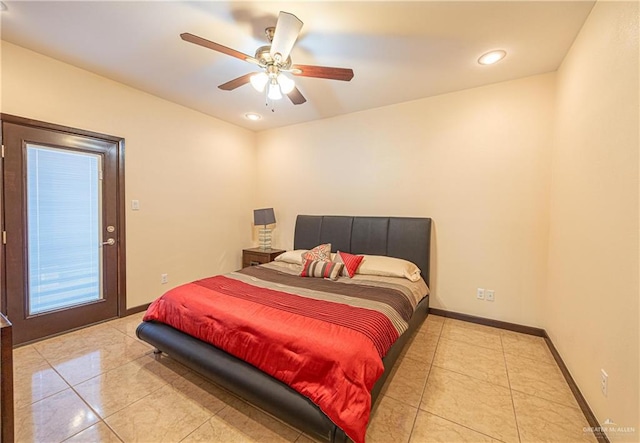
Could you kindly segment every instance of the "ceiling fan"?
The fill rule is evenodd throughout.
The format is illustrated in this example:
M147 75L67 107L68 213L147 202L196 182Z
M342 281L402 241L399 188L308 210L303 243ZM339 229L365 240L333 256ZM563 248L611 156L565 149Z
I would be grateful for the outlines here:
M296 86L294 81L283 73L288 73L298 76L350 81L355 76L352 69L293 64L289 55L295 43L303 24L295 15L280 11L275 27L269 27L264 30L271 44L258 47L253 57L222 45L188 33L184 33L180 35L183 40L223 53L259 66L263 70L258 73L252 72L236 78L218 86L219 89L230 91L248 83L261 92L267 91L267 97L272 100L281 99L283 94L287 95L295 106L306 102L305 98Z

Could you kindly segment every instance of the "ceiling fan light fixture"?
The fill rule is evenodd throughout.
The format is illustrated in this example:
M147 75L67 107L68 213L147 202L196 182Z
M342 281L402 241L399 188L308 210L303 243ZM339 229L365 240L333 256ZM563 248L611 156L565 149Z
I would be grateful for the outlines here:
M478 63L482 65L490 65L496 63L501 60L507 55L506 51L502 50L494 50L484 54L478 59Z
M283 94L289 94L295 87L295 83L293 80L281 73L277 75L277 81Z
M275 79L269 84L268 94L267 95L269 99L274 100L278 100L282 99L282 93L280 87Z
M267 83L268 83L269 79L268 75L263 72L261 72L257 74L250 77L250 82L253 87L259 92L263 92Z

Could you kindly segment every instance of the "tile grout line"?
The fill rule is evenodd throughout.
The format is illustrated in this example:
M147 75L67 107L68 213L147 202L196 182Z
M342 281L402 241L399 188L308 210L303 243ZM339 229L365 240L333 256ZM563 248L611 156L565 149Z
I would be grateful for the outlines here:
M506 354L511 355L518 357L524 358L533 362L537 363L541 363L546 365L558 367L556 363L554 362L546 362L542 361L542 362L538 359L530 357L527 355L520 354L512 352L503 351L505 355Z
M83 429L68 437L61 441L60 443L63 443L75 437L81 433L101 423L105 425L116 437L120 442L124 442L123 441L117 433L102 419L99 420L99 421L93 424L88 427Z
M461 340L453 338L443 337L441 337L442 339L450 341L457 343L461 343L470 346L472 346L486 350L498 352L501 352L501 350L494 348L483 346L476 343L472 343L468 341Z
M422 411L424 412L431 415L435 416L441 419L449 422L461 427L465 428L474 432L488 437L494 440L496 440L500 442L505 443L503 439L484 433L486 432L479 431L468 426L451 420L429 411Z
M184 441L186 439L195 432L206 423L212 419L217 413L215 414L213 414L198 425L194 426L196 427L181 439L178 441L180 442ZM223 409L227 408L226 407L226 406L222 408Z
M299 443L300 438L305 434L301 431L300 432L300 433L293 442L294 443Z
M537 395L524 392L520 390L511 388L510 390L521 394L529 397L533 397L562 407L571 408L579 411L582 412L579 406L572 406L562 403L559 402L555 400L551 400L547 398L541 397Z
M410 442L414 431L418 415L421 410L420 406L422 402L428 381L429 377L430 377L438 347L440 342L442 331L444 327L444 320L440 327L438 334L438 340L432 356L431 361L429 365L429 370L426 378L425 379L424 383L413 422L409 436L408 442ZM428 315L425 321L428 319Z
M502 329L486 325L470 322L466 320L461 320L453 318L447 317L444 323L459 327L468 331L478 332L482 332L486 334L497 336L502 336Z
M500 338L503 349L503 359L507 376L507 381L509 385L509 392L511 400L512 408L513 413L516 426L516 430L518 435L518 440L522 443L522 439L520 433L520 427L518 423L518 419L515 407L515 402L513 398L513 391L510 380L508 367L506 359L506 353L504 350L504 346L502 343L502 335L500 335Z
M103 419L102 422L116 437L116 438L122 442L124 442L124 439L120 437L120 435L106 422L107 421Z
M474 380L490 384L490 385L502 388L511 390L511 387L502 385L483 379L464 373L448 368L437 365L433 365L434 367L466 377L470 378Z

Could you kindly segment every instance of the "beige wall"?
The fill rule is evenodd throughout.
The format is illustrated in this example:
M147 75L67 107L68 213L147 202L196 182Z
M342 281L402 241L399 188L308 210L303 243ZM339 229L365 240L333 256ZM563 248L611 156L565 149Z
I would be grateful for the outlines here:
M2 42L2 112L108 134L125 138L127 273L127 306L133 307L150 302L172 286L201 277L237 269L241 264L241 249L251 245L251 209L254 205L255 134L197 112L8 43ZM141 211L131 211L130 199L140 200ZM160 285L160 273L168 273L169 285Z
M638 189L639 151L638 2L598 2L558 72L556 131L553 155L550 219L548 286L543 324L600 422L610 419L619 426L636 427L635 434L609 433L611 440L638 442L640 438L638 364L640 348L638 257L639 252ZM600 393L600 368L609 374L609 392L606 398Z
M295 216L301 213L322 214L428 216L434 219L432 270L433 307L528 325L540 325L540 297L546 286L549 169L554 97L554 74L547 74L289 127L263 132L257 137L261 203L275 208L278 223L274 243L285 248L291 248ZM477 287L495 289L496 302L478 301L475 297Z

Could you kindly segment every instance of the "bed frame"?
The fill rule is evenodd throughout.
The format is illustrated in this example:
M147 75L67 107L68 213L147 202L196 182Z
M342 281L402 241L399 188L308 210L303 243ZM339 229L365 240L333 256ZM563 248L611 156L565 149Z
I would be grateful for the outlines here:
M315 438L332 442L346 442L349 438L315 404L288 386L247 363L215 347L161 323L144 321L137 329L137 336L191 369L253 404ZM385 255L410 260L418 266L425 281L429 284L431 218L383 217L319 216L298 215L296 222L294 241L294 249L310 249L322 243L332 243L332 251L340 250L345 252L374 255ZM372 389L372 406L378 396L395 362L412 334L426 319L429 306L429 297L425 297L419 304L409 323L409 328L392 346L383 360L385 371Z

